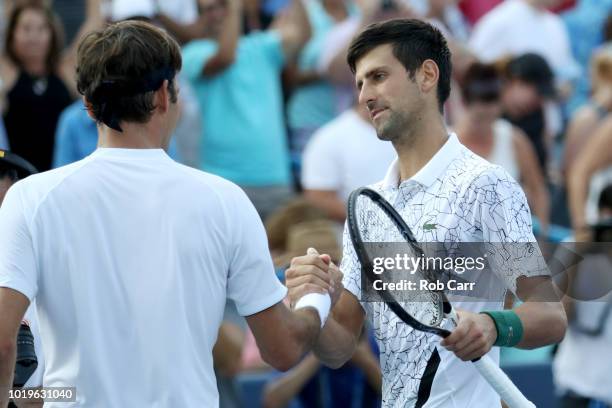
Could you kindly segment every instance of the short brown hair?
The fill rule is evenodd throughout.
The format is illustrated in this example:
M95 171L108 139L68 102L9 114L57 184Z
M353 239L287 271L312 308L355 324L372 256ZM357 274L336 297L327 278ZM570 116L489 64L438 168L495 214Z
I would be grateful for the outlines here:
M64 44L64 34L59 17L50 8L40 1L31 0L19 2L12 8L8 21L7 28L7 34L5 38L5 48L6 54L10 61L18 67L22 67L23 63L20 61L14 48L14 40L15 32L19 19L24 12L28 10L33 10L38 11L44 16L51 34L51 38L48 52L45 62L45 67L48 73L57 71L59 62Z
M439 70L439 77L437 87L437 95L439 110L442 114L444 105L450 94L450 86L452 68L451 59L451 54L444 36L437 28L426 22L415 19L394 19L381 22L372 23L353 39L349 47L347 58L347 62L352 72L355 73L357 62L368 53L379 46L391 44L394 57L404 66L411 80L414 80L414 76L425 60L429 59L435 62Z
M118 123L122 121L145 123L149 120L154 110L153 95L165 78L169 81L169 90L172 102L176 102L175 75L181 68L182 64L179 46L173 38L163 30L147 22L130 20L112 24L101 30L90 33L79 44L77 58L77 88L91 106L93 114L97 121L120 131Z

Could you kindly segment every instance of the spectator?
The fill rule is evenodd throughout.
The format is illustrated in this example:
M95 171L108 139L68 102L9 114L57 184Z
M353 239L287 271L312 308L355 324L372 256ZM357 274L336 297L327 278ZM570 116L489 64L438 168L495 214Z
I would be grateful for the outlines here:
M609 347L612 342L612 281L610 273L612 266L609 245L577 244L571 252L579 252L583 258L566 276L572 276L569 288L563 302L567 312L569 325L564 340L560 344L553 363L553 372L556 388L562 396L560 408L612 407L612 358ZM612 184L603 189L598 199L598 221L608 235L612 227ZM588 251L585 246L591 247Z
M468 43L479 59L488 63L507 57L515 57L529 52L538 54L543 56L552 68L559 83L564 83L576 79L580 73L580 69L572 54L567 31L560 17L547 10L560 3L560 0L508 0L501 3L480 19L475 26Z
M48 170L51 166L54 141L54 131L61 111L71 103L74 86L74 46L63 54L59 23L50 9L39 2L26 1L14 7L9 18L5 47L6 54L0 64L0 75L3 79L0 100L4 101L4 121L11 150L25 158L41 171ZM82 34L100 23L99 0L88 0L88 18L82 27Z
M455 40L464 43L468 40L468 26L465 18L459 9L456 0L428 0L428 10L423 16L431 23L438 27L441 24L446 32Z
M315 221L324 220L327 218L324 212L302 197L298 196L275 211L266 221L265 226L268 239L268 245L275 263L276 267L284 267L287 260L285 256L288 251L290 232L291 228L298 224Z
M597 199L605 186L612 183L612 151L610 147L612 143L612 114L608 114L598 127L577 157L568 174L568 202L573 226L577 240L586 240L590 238L588 225L597 221Z
M519 129L500 117L501 113L501 77L494 66L477 63L470 67L464 77L462 85L463 100L466 110L464 115L455 128L462 143L475 153L495 164L502 166L514 180L520 180L533 213L539 220L545 231L549 218L549 196L546 185L545 179L540 168L535 151L526 135Z
M334 90L324 74L317 72L316 68L326 42L328 32L336 25L356 14L357 10L348 2L344 0L318 0L307 2L307 10L312 30L312 36L300 54L297 63L289 68L292 90L287 106L287 112L290 137L291 161L298 180L301 168L301 158L305 145L317 129L334 118L338 113L334 98Z
M572 50L573 55L579 64L582 72L587 73L591 62L594 49L607 41L605 37L605 24L612 10L612 0L579 0L573 9L563 13L561 16L567 29ZM589 75L580 75L577 79L571 98L567 101L566 108L566 112L569 116L573 115L576 110L586 103L589 98L591 87Z
M591 99L575 113L569 125L565 143L564 160L563 165L564 173L567 177L567 171L573 164L574 160L603 119L612 111L612 43L596 51L592 59L591 77L592 89Z
M318 63L318 70L323 73L336 87L336 103L343 111L353 105L354 93L354 77L346 63L346 58L351 39L364 28L371 23L387 19L403 17L407 18L415 16L413 10L404 2L400 0L391 0L392 8L384 9L382 0L354 0L359 10L359 14L337 25L328 33L323 50Z
M207 16L220 10L218 7L221 3L217 2L207 3L206 1L202 2L197 2L193 0L182 0L178 2L165 2L157 0L151 0L153 7L147 7L148 10L152 10L152 15L147 15L163 26L182 44L200 38L206 35ZM199 14L192 15L191 11L194 5L199 9ZM170 4L174 4L174 7L161 7L161 4ZM131 0L120 0L128 5L131 4ZM181 12L181 8L187 10L187 13Z
M553 136L553 132L548 125L546 118L546 102L555 97L555 90L553 82L553 74L545 60L537 54L525 54L510 60L505 69L506 81L502 94L502 105L505 118L524 132L531 142L535 150L541 170L546 178L548 172L548 163Z
M277 29L240 36L241 1L202 0L201 5L206 19L209 38L192 42L184 48L184 71L192 83L199 101L203 123L202 146L202 169L221 176L241 185L255 206L263 220L292 195L291 179L283 110L280 74L285 64L294 60L310 36L310 27L302 0L293 0L291 9L276 25Z
M322 209L330 218L343 223L346 217L346 202L351 191L359 187L369 185L382 178L396 155L391 143L379 140L375 130L370 121L370 116L364 106L356 105L351 109L345 112L317 132L307 146L304 154L302 182L305 195L312 204Z

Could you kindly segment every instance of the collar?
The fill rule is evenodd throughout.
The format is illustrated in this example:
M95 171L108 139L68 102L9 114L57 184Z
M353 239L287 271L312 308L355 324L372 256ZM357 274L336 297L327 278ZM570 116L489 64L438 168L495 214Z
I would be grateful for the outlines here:
M445 143L423 167L412 177L402 182L402 184L408 182L415 182L425 187L431 186L445 171L451 162L460 155L462 146L455 133L451 133ZM383 181L383 190L398 189L400 177L399 160L397 157L390 166Z
M162 148L113 148L99 147L90 155L93 157L117 158L138 159L151 159L168 158L167 154Z

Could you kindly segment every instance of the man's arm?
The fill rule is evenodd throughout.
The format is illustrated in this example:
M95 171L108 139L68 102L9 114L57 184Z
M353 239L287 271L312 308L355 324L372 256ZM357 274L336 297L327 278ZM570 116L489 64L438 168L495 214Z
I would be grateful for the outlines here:
M558 297L552 285L550 277L541 276L528 277L522 276L517 281L517 295L524 303L513 309L520 319L523 329L523 334L521 340L515 347L525 349L531 349L557 343L563 339L567 325L567 320L562 303L557 301ZM498 333L494 321L489 315L458 310L459 323L450 336L441 341L441 345L453 352L462 360L469 361L480 357L489 352L497 339Z
M274 22L274 26L280 33L283 51L286 61L290 63L296 60L302 49L310 38L311 34L311 27L307 12L304 6L304 0L292 0L289 10L284 10L278 20Z
M344 290L320 334L314 348L315 354L326 366L333 368L340 368L351 359L359 343L359 339L363 326L365 318L365 312L354 295L347 290Z
M203 37L205 33L204 27L205 21L201 16L194 22L187 24L182 24L174 20L170 17L162 13L160 13L155 17L167 30L175 36L179 43L183 44L195 39Z
M531 349L560 342L564 337L567 326L567 318L562 303L558 300L559 296L554 289L550 277L544 276L524 277L517 278L517 296L524 302L514 310L521 320L523 327L523 337L516 347L524 349Z
M491 272L503 281L506 287L512 290L524 303L512 311L477 313L458 310L458 324L450 336L443 340L440 344L465 361L480 357L489 351L493 345L527 348L538 347L558 342L563 338L567 324L563 308L553 287L546 265L533 236L529 209L524 195L517 183L509 183L508 188L497 188L493 191L487 186L505 178L506 174L497 169L474 182L474 195L466 197L478 204L481 215L475 216L474 223L482 222L483 240L487 245L488 262ZM483 197L490 195L494 198L487 201ZM497 228L490 228L485 225L495 225Z
M241 30L242 0L228 0L227 7L228 7L227 16L220 36L218 40L218 47L216 52L204 65L202 74L209 77L214 76L222 72L233 64L235 60L237 46L240 36Z
M341 286L342 273L331 261L328 255L315 255L309 254L301 257L297 257L292 260L291 266L286 272L286 284L288 288L288 296L292 304L302 297L305 291L316 288L325 290L331 284L330 294L332 295L332 310L314 345L314 351L317 357L326 365L332 368L337 368L342 366L353 356L359 340L365 318L365 312L354 295Z
M0 320L0 407L6 407L9 401L8 396L12 385L16 359L16 341L21 321L29 305L29 301L27 297L21 293L11 289L5 288L0 288Z
M255 338L263 360L278 370L285 371L296 365L305 354L311 350L320 331L320 319L316 310L312 308L307 308L291 311L281 302L269 308L246 318L250 328Z

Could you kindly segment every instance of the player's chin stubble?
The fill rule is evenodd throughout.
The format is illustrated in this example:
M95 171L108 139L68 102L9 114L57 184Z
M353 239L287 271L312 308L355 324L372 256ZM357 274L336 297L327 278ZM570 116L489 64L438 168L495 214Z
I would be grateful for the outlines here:
M380 140L393 142L399 140L403 134L408 130L409 123L408 118L404 117L404 115L394 111L390 111L389 117L387 121L382 123L376 127L377 135Z

